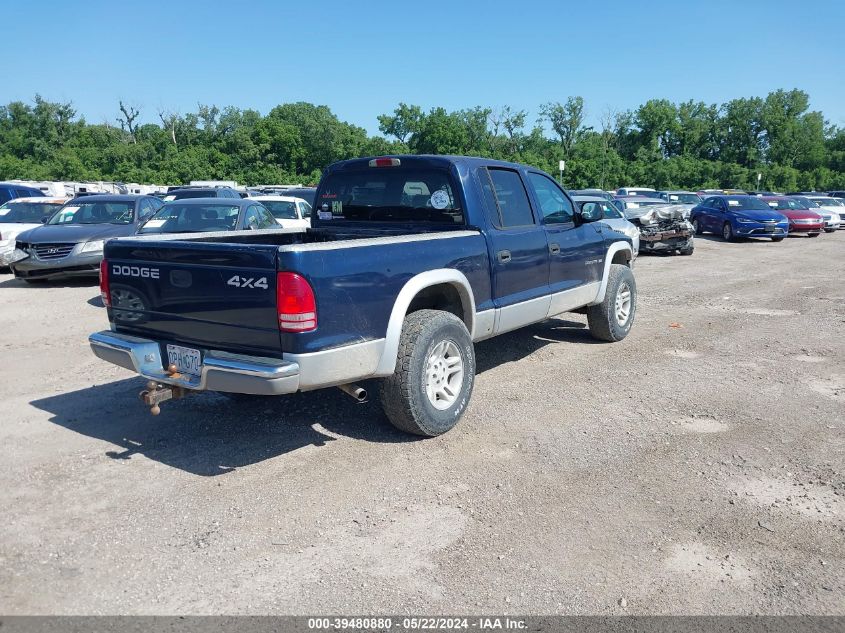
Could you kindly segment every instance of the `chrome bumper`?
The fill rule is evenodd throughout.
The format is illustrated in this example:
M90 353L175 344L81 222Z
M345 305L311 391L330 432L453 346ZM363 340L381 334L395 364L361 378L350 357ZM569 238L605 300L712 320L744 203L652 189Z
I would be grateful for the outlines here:
M184 374L170 375L165 371L159 344L150 340L102 330L89 336L89 342L95 355L103 360L136 372L148 379L193 390L205 390L262 395L276 395L294 393L299 389L299 365L294 362L271 358L241 355L209 350L204 353L200 376Z

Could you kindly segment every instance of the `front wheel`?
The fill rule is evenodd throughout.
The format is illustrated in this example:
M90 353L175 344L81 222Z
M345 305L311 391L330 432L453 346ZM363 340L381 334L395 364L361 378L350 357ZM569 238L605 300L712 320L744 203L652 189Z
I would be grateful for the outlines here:
M619 264L611 264L608 281L604 299L600 304L587 307L588 325L592 336L599 340L610 342L616 342L625 338L630 330L633 323L636 311L636 298L637 294L635 278L630 268Z
M838 229L832 228L826 228L823 230L827 233L832 233L836 231Z
M380 393L383 410L392 424L400 430L417 435L433 437L451 430L457 423L467 408L473 388L475 372L475 361L473 343L464 323L452 313L435 310L420 310L406 316L401 333L396 369L393 375L382 380Z
M723 226L722 233L722 237L727 241L731 241L734 239L734 235L733 231L732 226L729 222L725 222Z
M703 230L701 226L700 222L697 218L693 220L692 219L692 224L695 235L701 235L703 234Z
M813 238L817 237L821 234L819 233L810 233L809 232L808 237Z

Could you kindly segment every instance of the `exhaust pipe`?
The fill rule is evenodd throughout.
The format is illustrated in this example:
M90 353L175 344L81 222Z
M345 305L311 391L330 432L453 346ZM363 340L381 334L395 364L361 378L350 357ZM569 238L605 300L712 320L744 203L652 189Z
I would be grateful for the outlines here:
M365 403L368 399L368 394L366 390L358 385L352 384L345 384L337 386L339 389L353 398L359 403Z

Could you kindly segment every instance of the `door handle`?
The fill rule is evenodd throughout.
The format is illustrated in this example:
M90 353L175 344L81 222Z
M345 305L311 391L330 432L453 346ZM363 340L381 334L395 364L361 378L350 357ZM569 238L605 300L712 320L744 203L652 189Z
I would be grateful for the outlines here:
M556 255L560 253L560 248L559 244L555 243L551 243L550 245L549 243L549 250L552 255Z
M500 263L505 263L510 262L512 258L510 250L502 250L497 253L497 257Z

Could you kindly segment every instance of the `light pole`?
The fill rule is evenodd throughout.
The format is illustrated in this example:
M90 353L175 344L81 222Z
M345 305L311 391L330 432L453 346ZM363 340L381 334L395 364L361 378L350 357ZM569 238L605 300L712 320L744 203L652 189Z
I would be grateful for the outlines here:
M762 176L762 174L758 172L757 177L757 192L759 192L760 188L760 184Z
M565 161L560 159L559 164L559 183L563 188L563 173L565 169Z

